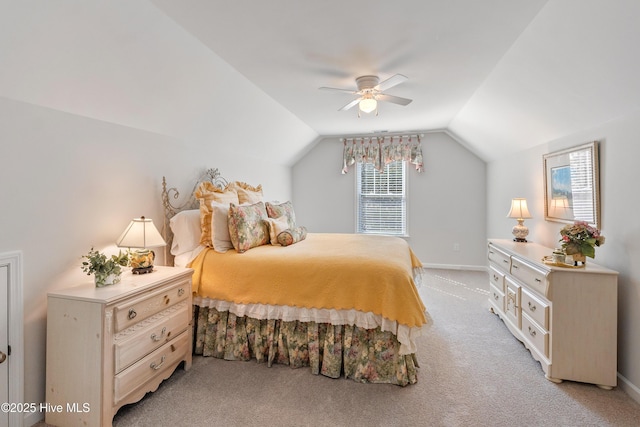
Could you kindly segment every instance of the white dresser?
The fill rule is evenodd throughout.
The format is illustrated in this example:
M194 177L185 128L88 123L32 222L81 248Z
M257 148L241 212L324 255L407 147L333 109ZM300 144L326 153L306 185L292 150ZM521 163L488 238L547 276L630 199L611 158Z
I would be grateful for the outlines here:
M191 269L156 266L154 272L142 275L124 273L120 284L98 288L92 282L48 294L47 323L46 401L50 408L45 415L47 424L66 427L81 426L111 426L113 417L121 406L138 401L148 392L155 391L161 382L170 376L183 360L185 370L190 368L192 359L192 330Z
M608 390L617 385L617 272L594 264L588 258L585 268L566 268L547 265L543 261L543 257L551 255L552 249L533 243L521 243L508 240L490 239L488 245L490 288L489 306L504 322L514 336L524 343L534 358L539 361L547 379L556 382L568 380L595 384Z

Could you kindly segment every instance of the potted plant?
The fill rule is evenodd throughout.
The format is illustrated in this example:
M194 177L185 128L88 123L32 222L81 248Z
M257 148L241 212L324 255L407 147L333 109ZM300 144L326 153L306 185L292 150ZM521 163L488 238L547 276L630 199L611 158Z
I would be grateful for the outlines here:
M576 267L578 262L582 262L583 267L587 257L595 258L595 247L601 246L605 241L605 237L600 234L600 230L590 225L584 221L576 221L572 224L566 226L560 231L561 237L560 241L565 253L572 256Z
M127 266L129 262L128 254L121 251L117 254L110 257L96 250L92 247L88 254L81 256L87 260L82 262L81 269L88 275L94 274L95 283L96 287L102 287L107 285L119 283L123 265Z

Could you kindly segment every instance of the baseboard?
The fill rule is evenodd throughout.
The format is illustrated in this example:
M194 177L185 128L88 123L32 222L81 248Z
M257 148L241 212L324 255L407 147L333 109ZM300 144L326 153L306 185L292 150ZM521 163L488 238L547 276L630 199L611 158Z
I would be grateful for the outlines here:
M619 381L618 383L618 387L631 397L636 402L640 403L640 388L633 384L626 378L619 373L617 375Z
M487 265L462 265L444 264L422 263L425 269L438 269L459 270L482 271L487 271Z

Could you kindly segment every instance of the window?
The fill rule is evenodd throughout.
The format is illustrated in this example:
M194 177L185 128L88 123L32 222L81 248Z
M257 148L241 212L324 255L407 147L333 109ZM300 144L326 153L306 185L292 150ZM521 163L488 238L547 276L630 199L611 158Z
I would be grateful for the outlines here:
M356 187L357 197L357 219L356 229L357 233L372 234L383 234L401 236L407 235L406 222L406 161L397 161L387 164L383 173L378 172L371 163L357 163Z

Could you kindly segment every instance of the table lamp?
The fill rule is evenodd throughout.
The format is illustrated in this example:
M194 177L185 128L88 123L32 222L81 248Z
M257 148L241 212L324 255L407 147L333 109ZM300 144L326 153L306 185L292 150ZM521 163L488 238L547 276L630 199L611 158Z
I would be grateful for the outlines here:
M153 262L155 257L155 253L147 248L161 247L166 245L166 243L154 225L152 220L141 216L142 217L133 219L119 238L116 243L118 247L135 248L139 250L130 253L130 262L132 269L132 273L137 274L149 273L153 271Z
M512 234L515 236L513 240L517 242L527 242L526 237L528 234L529 230L524 224L524 219L531 218L530 214L527 207L527 203L525 198L513 198L512 201L511 208L507 216L508 217L517 219L518 222L519 223L512 228Z

